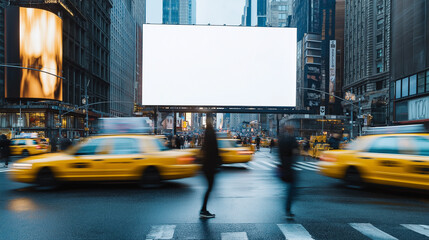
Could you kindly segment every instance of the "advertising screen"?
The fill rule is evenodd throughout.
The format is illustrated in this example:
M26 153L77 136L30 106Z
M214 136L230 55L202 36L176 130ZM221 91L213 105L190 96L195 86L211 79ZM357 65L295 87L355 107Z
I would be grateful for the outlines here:
M6 64L24 67L21 69L6 67L6 97L17 99L49 99L62 101L62 62L63 56L62 33L62 20L54 14L46 10L31 8L23 8L13 7L6 10Z
M161 25L145 24L143 28L143 105L184 106L237 106L278 107L292 107L296 105L296 28L269 28L226 26Z

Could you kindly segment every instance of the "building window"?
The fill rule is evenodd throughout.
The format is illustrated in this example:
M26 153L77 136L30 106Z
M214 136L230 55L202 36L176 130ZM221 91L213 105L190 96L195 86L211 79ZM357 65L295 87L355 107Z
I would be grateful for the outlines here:
M429 69L426 73L426 92L429 92Z
M382 34L377 35L377 36L376 40L377 38L377 43L381 43L383 39L382 36Z
M280 13L279 15L278 13L278 18L281 19L286 19L286 14L284 13Z
M378 49L376 52L376 56L377 58L381 58L383 54L383 49Z
M424 93L425 89L425 73L423 72L421 73L419 73L417 79L418 90L418 94L423 93Z
M396 99L402 98L401 97L401 80L397 80L396 83Z
M383 71L383 64L380 60L378 63L377 61L376 70L377 73L382 73Z
M415 95L417 92L417 77L418 76L414 75L410 77L409 82L409 94L411 95Z
M377 21L377 29L381 29L382 28L384 23L384 19L380 19L378 20Z
M377 14L382 14L383 12L383 6L382 5L378 5L377 8Z
M376 90L381 90L383 87L383 81L380 81L376 82Z
M404 97L408 96L408 78L404 78L403 80L402 78L402 97Z
M278 10L281 11L287 11L288 10L286 5L280 5L279 7L278 5Z

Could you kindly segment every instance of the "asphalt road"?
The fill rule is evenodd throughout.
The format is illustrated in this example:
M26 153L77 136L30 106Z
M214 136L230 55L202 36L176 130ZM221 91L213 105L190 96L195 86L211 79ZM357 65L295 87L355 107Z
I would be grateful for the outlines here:
M256 154L254 161L249 164L238 164L222 168L216 178L208 209L217 215L215 219L200 220L198 216L206 183L202 175L191 178L167 182L156 188L141 189L133 184L87 184L67 185L55 191L38 191L30 185L12 182L7 179L7 172L0 170L0 240L17 239L161 239L359 239L429 239L429 196L425 193L379 187L373 187L365 190L349 189L342 186L339 181L322 176L317 173L316 160L300 158L296 167L299 175L298 196L292 208L297 217L293 220L285 220L285 184L276 177L274 169L276 158L265 149Z

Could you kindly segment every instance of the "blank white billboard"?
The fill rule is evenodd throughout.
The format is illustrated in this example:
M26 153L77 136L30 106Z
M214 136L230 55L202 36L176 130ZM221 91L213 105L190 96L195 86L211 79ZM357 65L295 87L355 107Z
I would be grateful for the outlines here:
M240 106L271 107L292 107L296 105L296 28L286 28L213 26L171 25L158 25L144 24L143 32L143 105L176 106Z

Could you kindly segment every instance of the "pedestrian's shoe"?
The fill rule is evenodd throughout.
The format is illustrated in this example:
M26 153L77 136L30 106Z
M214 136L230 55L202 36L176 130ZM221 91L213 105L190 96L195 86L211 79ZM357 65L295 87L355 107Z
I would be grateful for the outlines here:
M286 219L290 220L294 218L295 216L296 215L290 212L286 214Z
M215 214L213 214L208 211L200 211L200 218L215 218Z

